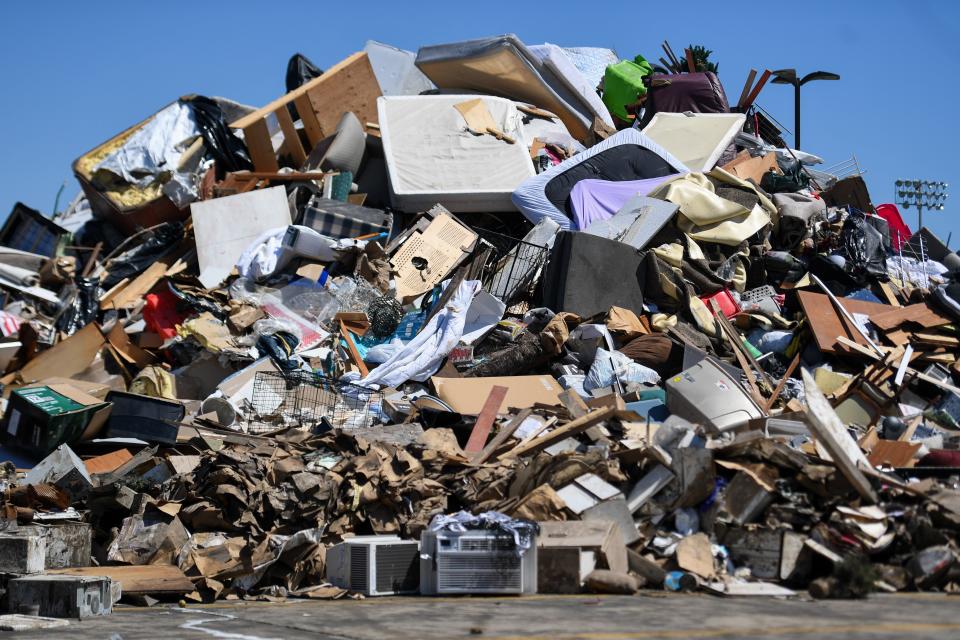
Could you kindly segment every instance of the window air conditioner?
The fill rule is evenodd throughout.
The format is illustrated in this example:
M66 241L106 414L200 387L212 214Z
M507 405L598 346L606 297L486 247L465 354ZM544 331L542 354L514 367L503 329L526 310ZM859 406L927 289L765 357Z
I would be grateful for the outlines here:
M328 581L334 585L371 596L417 593L419 580L418 545L416 541L401 540L397 535L373 535L350 538L330 548L326 557Z
M431 531L423 531L421 539L420 570L420 590L422 594L438 595L445 594L536 594L537 578L537 562L536 539L525 553L518 555L515 540L511 535L489 530L471 530L460 532L447 530Z

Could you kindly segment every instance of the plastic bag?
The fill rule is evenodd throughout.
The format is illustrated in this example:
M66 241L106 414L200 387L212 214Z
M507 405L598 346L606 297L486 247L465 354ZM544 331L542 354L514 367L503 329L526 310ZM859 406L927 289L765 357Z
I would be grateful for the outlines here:
M887 280L886 253L884 247L882 234L868 223L862 213L857 210L849 214L844 223L841 233L841 244L847 257L846 268L849 275L859 282L866 282L866 275L873 279Z
M55 326L57 330L68 335L72 335L77 331L96 319L99 308L99 297L102 290L99 277L83 277L77 276L75 280L73 297L56 321Z
M299 53L295 53L288 61L285 80L286 91L290 92L308 82L322 75L323 71L315 65L305 56Z
M314 79L322 75L323 71L314 65L310 60L300 53L295 53L288 61L285 79L286 90L288 93ZM299 119L299 115L294 104L291 102L288 107L293 120L295 121Z
M635 362L629 357L618 351L609 351L599 348L582 387L588 392L596 389L613 385L617 382L624 383L636 383L657 384L661 380L658 373Z
M226 173L230 172L254 169L245 143L234 134L228 126L221 108L217 102L204 96L195 96L185 101L193 108L195 120L203 138L208 152L216 161L216 179L223 179Z
M151 265L166 254L183 239L184 229L183 224L179 222L167 222L143 234L140 244L107 261L105 268L108 274L104 279L102 285L105 290L109 290L126 278L131 278L143 272Z

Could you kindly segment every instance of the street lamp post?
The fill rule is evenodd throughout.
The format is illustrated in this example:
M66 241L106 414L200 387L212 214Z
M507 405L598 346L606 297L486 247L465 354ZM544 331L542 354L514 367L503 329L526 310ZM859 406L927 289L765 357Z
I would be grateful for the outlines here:
M795 148L800 149L800 126L801 122L800 107L800 88L807 83L816 80L840 80L840 75L831 72L821 71L812 72L800 78L797 74L795 69L782 69L773 72L773 78L772 82L778 84L789 84L793 86L795 91Z
M918 213L918 230L923 227L922 220L922 213L923 209L934 210L943 210L947 195L948 183L939 181L904 180L895 180L896 196L895 201L898 206L908 209L912 206L916 208Z

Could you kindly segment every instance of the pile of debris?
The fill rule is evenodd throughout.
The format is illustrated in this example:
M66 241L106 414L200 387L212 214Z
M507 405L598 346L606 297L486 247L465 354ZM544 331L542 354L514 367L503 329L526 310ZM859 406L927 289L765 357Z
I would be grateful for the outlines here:
M116 600L326 597L397 593L633 592L643 587L750 595L860 596L873 590L958 589L960 515L960 258L925 228L912 234L893 204L873 204L859 171L840 176L816 169L821 158L786 146L773 120L754 103L771 72L750 76L737 104L730 104L704 48L690 47L686 59L622 60L608 49L527 45L511 35L404 51L375 42L324 72L298 54L289 63L286 94L260 109L200 96L181 98L84 155L72 165L83 192L52 220L19 203L0 232L4 390L0 571L8 610L69 617L107 613Z

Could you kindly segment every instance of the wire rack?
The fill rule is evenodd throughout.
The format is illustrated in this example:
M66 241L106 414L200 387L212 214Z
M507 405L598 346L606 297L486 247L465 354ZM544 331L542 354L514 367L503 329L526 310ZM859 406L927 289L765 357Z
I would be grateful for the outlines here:
M528 242L488 230L482 230L479 234L492 248L482 267L480 275L484 290L509 305L522 299L531 297L547 259L548 253L547 247Z
M345 383L304 371L285 372L256 372L248 414L248 433L265 433L292 427L312 430L326 424L337 429L363 428L372 426L382 412L382 393L349 383Z

